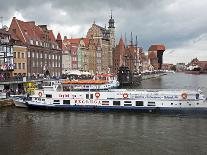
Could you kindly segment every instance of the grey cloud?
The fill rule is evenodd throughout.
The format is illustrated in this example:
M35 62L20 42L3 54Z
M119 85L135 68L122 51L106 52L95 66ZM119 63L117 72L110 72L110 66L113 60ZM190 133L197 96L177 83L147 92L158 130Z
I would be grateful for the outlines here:
M138 35L138 39L139 45L144 47L145 51L151 44L158 43L163 43L169 48L181 46L183 43L196 38L206 32L207 18L203 17L207 12L198 8L194 8L193 4L182 4L180 0L114 0L106 0L102 1L98 0L44 0L46 1L38 0L10 0L8 1L0 1L0 16L4 16L7 19L13 16L15 11L19 11L26 20L34 20L39 24L44 24L51 25L55 23L61 25L67 26L81 25L83 30L87 24L89 28L94 20L103 27L107 23L110 16L110 10L112 9L116 24L117 42L121 35L122 34L127 33L127 37L129 42L131 30L136 35ZM190 5L188 9L183 11L179 9L175 12L170 8L178 3L182 5ZM86 32L80 32L80 36L84 36Z

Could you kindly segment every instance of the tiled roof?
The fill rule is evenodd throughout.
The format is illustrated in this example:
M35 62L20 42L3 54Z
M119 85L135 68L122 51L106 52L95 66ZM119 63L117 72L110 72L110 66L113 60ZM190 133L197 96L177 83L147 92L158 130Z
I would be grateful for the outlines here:
M38 41L44 41L43 39L44 33L45 35L43 28L41 26L35 25L35 23L34 21L26 22L19 20L14 17L13 17L9 30L11 32L15 29L15 30L19 32L20 33L16 33L16 38L19 38L22 42L27 43L28 43L30 39ZM52 30L48 30L49 34L49 40L54 43L56 42L54 35ZM14 35L11 37L15 37L13 32L12 34ZM47 27L45 24L45 28Z
M71 44L75 44L78 45L80 43L81 39L82 39L85 45L88 46L89 42L89 39L87 38L73 38L69 39L64 39L63 42Z
M165 46L163 45L151 45L148 51L165 51Z

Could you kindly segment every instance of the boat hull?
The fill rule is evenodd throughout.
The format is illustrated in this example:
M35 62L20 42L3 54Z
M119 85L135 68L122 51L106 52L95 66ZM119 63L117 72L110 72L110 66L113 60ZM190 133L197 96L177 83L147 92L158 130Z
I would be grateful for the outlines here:
M120 106L103 106L85 105L53 105L35 104L27 103L28 108L32 109L36 109L53 110L58 110L77 111L122 111L141 112L145 112L150 113L148 112L157 113L179 113L183 114L188 113L203 114L207 114L207 108L203 107L191 108L179 107L175 108L177 107L146 107Z

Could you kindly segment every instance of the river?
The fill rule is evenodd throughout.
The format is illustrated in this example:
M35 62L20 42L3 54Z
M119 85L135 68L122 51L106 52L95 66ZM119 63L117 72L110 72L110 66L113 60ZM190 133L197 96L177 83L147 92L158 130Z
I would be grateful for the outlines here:
M145 154L145 155L150 154L175 154L184 155L188 154L197 155L207 154L207 116L201 115L188 115L140 113L116 112L77 112L55 111L39 111L11 107L0 109L0 154L5 155L9 154L22 155L29 155L46 154L50 155L55 154L65 155L72 154L93 155L101 154L106 155ZM169 74L158 79L143 80L139 88L176 88L201 89L207 96L207 75L189 75L181 73L176 73L174 74Z

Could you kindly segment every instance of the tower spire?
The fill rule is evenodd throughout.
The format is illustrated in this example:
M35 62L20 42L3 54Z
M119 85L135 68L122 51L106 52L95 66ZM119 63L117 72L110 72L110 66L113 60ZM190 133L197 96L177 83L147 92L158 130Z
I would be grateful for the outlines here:
M126 31L125 34L125 45L127 48L127 40Z
M131 46L133 46L133 36L131 31Z

